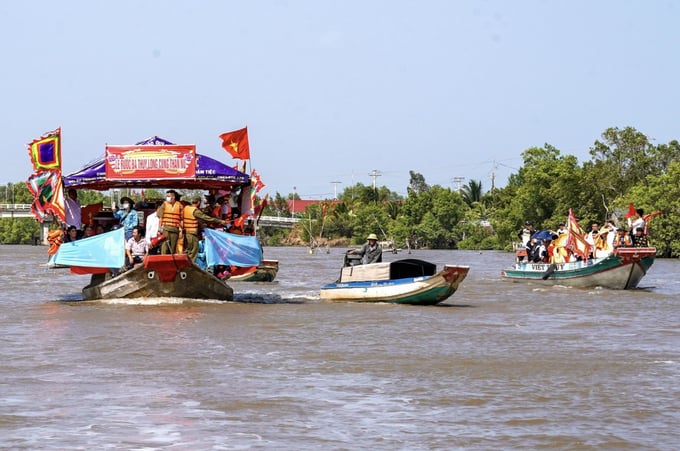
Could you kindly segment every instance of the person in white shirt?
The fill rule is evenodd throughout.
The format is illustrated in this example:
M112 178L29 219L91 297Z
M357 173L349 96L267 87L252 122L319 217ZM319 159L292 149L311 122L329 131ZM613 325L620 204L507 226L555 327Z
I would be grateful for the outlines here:
M637 214L635 218L629 218L628 220L630 228L630 233L632 237L636 230L636 229L640 228L644 231L646 228L646 224L645 220L643 216L645 211L639 207L636 211Z
M136 265L141 264L144 258L148 253L149 247L148 249L149 243L147 242L142 234L142 228L139 226L135 226L132 230L132 236L126 243L125 249L126 253L126 268L130 269Z
M148 253L154 254L158 253L159 247L155 245L155 240L158 238L160 222L156 211L155 210L145 218L145 240L148 242L150 251Z

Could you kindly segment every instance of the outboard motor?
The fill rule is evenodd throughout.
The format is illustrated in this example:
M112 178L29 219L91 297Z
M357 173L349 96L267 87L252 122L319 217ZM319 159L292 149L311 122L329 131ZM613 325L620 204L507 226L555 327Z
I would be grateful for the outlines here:
M351 254L349 252L345 254L344 261L344 267L360 265L362 261L362 257L361 255Z

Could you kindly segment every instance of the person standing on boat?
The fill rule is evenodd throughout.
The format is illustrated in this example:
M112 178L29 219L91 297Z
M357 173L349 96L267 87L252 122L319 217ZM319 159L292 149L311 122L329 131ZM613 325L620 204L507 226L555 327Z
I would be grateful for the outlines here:
M76 228L79 239L82 233L82 226L81 205L78 199L76 190L72 188L67 191L67 196L65 200L65 217L66 229L73 225Z
M161 227L161 231L167 238L161 246L161 254L175 254L177 251L177 246L183 221L183 206L179 201L181 196L174 190L167 190L165 202L157 209L157 213Z
M523 246L527 246L531 237L535 231L532 222L527 220L524 224L524 228L518 233L518 237L521 239L522 243Z
M359 249L351 250L347 253L361 255L364 264L377 263L382 262L382 249L377 242L377 238L376 234L372 233L367 236L367 242Z
M139 222L137 211L132 206L132 200L128 197L122 197L120 200L122 209L117 208L113 215L117 220L118 218L120 225L125 229L125 237L126 243L132 236L134 227L138 226Z
M636 216L633 218L629 218L628 220L630 227L630 231L631 235L635 234L638 228L642 229L644 234L646 227L646 222L644 218L644 211L641 207L636 210Z
M191 260L195 262L197 257L199 240L199 220L209 223L221 224L223 225L228 224L226 220L219 219L209 216L200 210L201 199L197 197L192 200L192 204L185 207L183 211L184 241L184 252L189 256Z

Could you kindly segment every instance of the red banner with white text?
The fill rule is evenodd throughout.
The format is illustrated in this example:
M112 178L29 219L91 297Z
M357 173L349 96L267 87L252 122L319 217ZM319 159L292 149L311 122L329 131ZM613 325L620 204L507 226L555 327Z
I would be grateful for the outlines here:
M196 152L195 145L165 145L161 146L155 145L132 145L128 146L118 145L106 146L105 163L106 175L108 179L168 179L194 178L196 171Z

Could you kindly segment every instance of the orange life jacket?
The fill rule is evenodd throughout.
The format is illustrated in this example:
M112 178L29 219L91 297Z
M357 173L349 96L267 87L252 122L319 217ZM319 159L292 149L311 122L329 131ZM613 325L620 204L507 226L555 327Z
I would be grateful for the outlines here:
M198 228L199 224L198 220L194 216L194 211L196 210L196 206L190 205L184 208L183 212L184 218L183 222L184 228L185 233L189 233L197 235L198 233Z
M181 224L182 220L182 204L179 202L175 202L174 205L168 202L164 202L163 207L162 222L160 223L164 226L167 226L179 228Z

